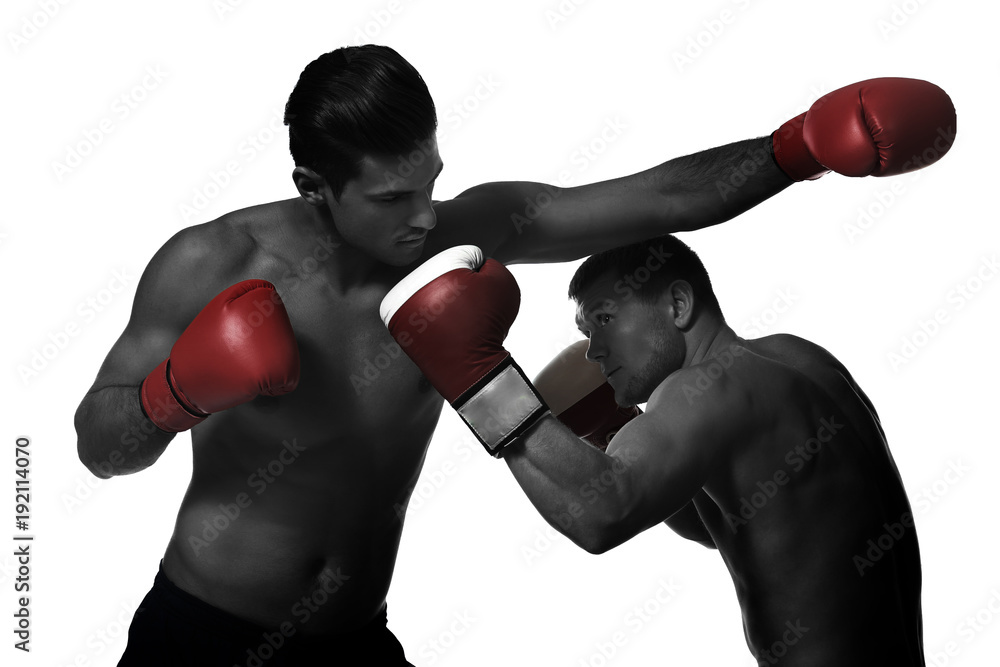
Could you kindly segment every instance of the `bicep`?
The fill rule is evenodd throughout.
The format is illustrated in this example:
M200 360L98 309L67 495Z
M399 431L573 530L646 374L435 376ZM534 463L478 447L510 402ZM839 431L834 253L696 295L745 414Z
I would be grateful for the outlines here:
M102 364L90 393L112 386L139 386L148 373L169 355L171 347L200 309L211 297L211 281L201 280L207 263L206 258L210 253L204 239L185 230L168 241L151 259L139 281L134 299L129 321Z
M664 200L651 185L643 186L643 174L582 186L565 188L534 182L498 182L477 186L438 206L438 233L443 245L476 244L487 254L506 264L571 261L610 248L666 233L661 223L666 213Z
M723 401L716 403L707 400L695 409L683 398L681 383L669 381L652 394L645 413L630 422L616 435L608 449L608 454L620 459L627 472L622 478L627 508L623 515L627 531L635 534L664 521L680 510L693 499L727 458L726 448L730 439L728 420L719 416L727 412Z

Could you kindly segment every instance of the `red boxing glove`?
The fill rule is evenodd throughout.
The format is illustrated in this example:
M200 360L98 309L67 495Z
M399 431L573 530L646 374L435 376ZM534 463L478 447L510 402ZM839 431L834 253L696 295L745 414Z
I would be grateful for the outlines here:
M484 263L481 251L476 246L458 246L438 254L420 266L392 289L380 304L380 315L392 336L435 388L455 409L491 454L498 457L502 449L549 411L502 344L519 310L520 293L515 280L503 265L491 259Z
M534 385L554 415L578 436L601 450L605 451L616 433L627 423L643 412L637 407L620 407L615 400L614 391L600 370L600 365L585 359L589 341L582 340L570 345L552 360L534 379Z
M876 78L856 83L831 92L817 100L808 111L786 122L771 136L775 163L794 181L817 179L831 170L846 176L891 176L919 169L936 162L950 149L956 134L956 113L950 97L938 86L923 80L903 78Z
M277 396L293 391L299 382L299 358L298 349L285 307L272 284L262 280L246 280L228 288L212 299L188 326L172 347L170 356L148 375L140 389L142 406L150 420L163 431L176 432L186 430L203 421L210 414L248 402L259 395Z

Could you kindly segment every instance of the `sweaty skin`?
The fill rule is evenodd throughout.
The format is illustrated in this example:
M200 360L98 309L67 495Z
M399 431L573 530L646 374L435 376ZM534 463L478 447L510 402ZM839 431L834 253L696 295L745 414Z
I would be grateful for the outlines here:
M663 521L684 537L718 549L731 574L742 611L746 641L759 664L816 667L864 664L923 665L919 553L911 509L875 410L843 365L821 347L788 334L744 341L722 322L689 339L674 370L650 394L645 413L622 428L604 453L581 442L554 418L548 418L504 456L518 481L544 517L583 547L598 554ZM673 344L643 344L636 331L653 326L655 318L641 320L628 304L610 317L599 314L582 327L591 331L590 358L602 364L620 402L649 359L675 353ZM615 479L598 495L587 489L587 481Z
M418 477L443 402L392 339L379 318L378 307L385 293L421 261L454 244L472 243L504 262L562 261L658 233L705 226L729 219L792 184L772 163L765 164L737 194L720 203L713 184L766 145L763 138L693 156L697 169L688 169L685 157L623 179L566 190L532 183L487 184L443 203L430 199L441 163L435 147L411 176L386 179L400 164L396 157L366 159L360 178L350 181L336 204L322 180L298 167L294 175L301 197L245 209L179 232L153 258L139 283L131 319L76 414L80 459L99 477L135 473L153 464L174 436L153 428L139 407L138 387L204 305L227 286L251 278L272 281L285 304L301 356L301 379L295 391L279 397L264 397L213 415L192 429L193 473L162 563L168 577L182 589L227 612L272 629L286 623L303 635L335 634L370 621L384 604L401 536L403 509ZM524 217L526 202L549 201L534 216Z

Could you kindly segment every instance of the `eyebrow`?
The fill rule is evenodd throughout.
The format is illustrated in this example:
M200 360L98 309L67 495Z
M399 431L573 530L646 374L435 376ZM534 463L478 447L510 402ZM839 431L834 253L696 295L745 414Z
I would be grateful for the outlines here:
M368 193L368 196L374 198L390 196L395 196L411 194L417 191L413 189L391 189L381 190ZM443 170L444 164L442 160L431 182L437 179L437 178Z
M592 308L588 310L583 312L581 317L580 313L574 317L574 322L578 330L580 330L582 334L585 331L583 326L596 309L597 308Z

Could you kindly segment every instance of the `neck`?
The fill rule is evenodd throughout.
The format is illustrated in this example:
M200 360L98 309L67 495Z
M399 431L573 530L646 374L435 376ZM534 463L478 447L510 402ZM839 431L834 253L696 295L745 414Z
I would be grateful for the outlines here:
M690 332L690 339L692 343L687 346L687 350L683 367L689 367L719 356L726 352L732 352L732 346L738 344L741 340L731 328L720 318L706 318L694 325Z
M313 256L318 254L324 273L336 289L342 293L380 283L390 284L402 278L411 267L395 267L382 263L364 252L346 243L340 235L328 212L310 205L300 198L296 198L293 202L294 215L292 216L295 233L302 238L319 239L313 250Z

